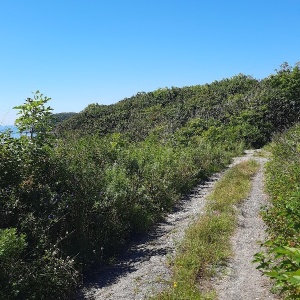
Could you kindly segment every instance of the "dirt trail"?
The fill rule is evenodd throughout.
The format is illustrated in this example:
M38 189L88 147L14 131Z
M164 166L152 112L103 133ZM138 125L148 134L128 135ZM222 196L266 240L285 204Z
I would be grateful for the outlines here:
M95 274L95 279L88 284L81 292L77 299L112 300L142 300L157 293L167 286L168 286L172 275L167 262L174 256L177 245L182 241L186 229L192 221L200 215L204 210L206 196L210 193L216 181L219 180L223 173L213 175L210 181L200 184L193 190L189 196L183 197L173 212L166 217L165 221L161 223L148 235L142 238L131 246L127 252L119 258L117 262L112 266L102 270ZM247 251L248 258L242 257L234 258L231 262L229 269L231 274L220 282L216 287L219 293L219 299L234 300L243 299L276 299L270 297L267 294L268 287L263 283L258 283L262 279L259 273L254 276L250 275L248 266L246 269L245 264L247 260L249 265L252 257L248 256L256 252L256 240L261 239L263 235L263 225L256 219L260 205L264 203L265 199L262 189L263 180L261 169L254 180L254 186L250 197L245 203L246 209L242 208L239 230L233 240L234 248L235 253L242 252L241 249L245 247L251 249ZM252 292L248 297L248 291L243 292L246 296L241 293L244 284L253 291L258 288L263 289L265 293L263 298L257 298ZM252 158L255 151L247 151L243 157L236 158L230 167L242 161ZM253 232L240 232L240 229L248 228L248 218L252 219L254 226ZM251 203L257 198L261 199L252 208ZM237 289L230 291L229 285L234 284ZM255 227L257 227L262 230L257 236ZM251 285L249 284L250 278L255 282ZM243 269L243 274L238 273L239 269ZM238 279L238 288L235 280ZM232 267L236 264L235 268Z
M272 299L280 299L270 293L270 282L264 277L260 273L251 262L254 254L260 251L259 241L263 241L265 237L265 227L263 222L259 215L260 207L267 204L267 197L264 191L264 182L263 169L266 159L257 157L255 159L260 163L261 167L253 179L252 184L252 189L249 196L239 209L238 222L238 227L234 235L231 240L234 254L230 261L228 266L225 270L225 276L220 280L214 280L214 286L218 295L218 299L235 300L250 300L257 299L261 300Z

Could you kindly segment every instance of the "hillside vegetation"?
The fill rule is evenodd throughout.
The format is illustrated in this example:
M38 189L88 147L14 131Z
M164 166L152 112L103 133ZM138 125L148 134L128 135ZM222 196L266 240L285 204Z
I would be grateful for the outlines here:
M163 139L169 139L174 134L179 140L195 136L200 136L222 140L235 141L242 141L249 145L260 146L269 141L272 134L296 122L299 117L300 106L299 101L299 66L292 68L285 63L276 74L259 81L251 77L240 74L231 78L214 82L210 84L179 88L161 89L148 93L141 92L131 98L122 100L116 104L107 106L96 104L91 104L83 111L59 126L59 132L76 132L83 136L87 133L103 136L110 133L122 133L132 141L143 141L149 134L153 133Z
M299 121L300 107L300 69L298 65L291 67L285 63L278 72L260 81L244 75L240 75L209 84L182 88L161 89L148 93L141 93L110 106L91 104L83 111L60 123L53 130L53 117L47 103L50 99L37 92L32 99L19 106L20 116L16 123L20 131L26 134L19 139L12 139L9 132L1 134L0 157L0 299L68 299L82 278L82 274L92 266L101 264L117 254L133 235L145 231L171 209L182 194L187 192L200 180L225 167L233 157L242 152L245 147L259 147L271 140L273 134Z
M73 112L65 112L63 113L59 113L53 114L53 121L54 125L56 125L70 118L75 115L77 114Z
M269 239L264 245L266 251L256 254L256 260L261 263L259 267L264 274L274 279L277 289L288 299L300 299L300 236L299 232L300 224L300 125L298 124L283 134L276 136L271 146L272 155L272 159L267 167L267 190L271 198L272 206L265 208L263 212L263 218L268 227Z

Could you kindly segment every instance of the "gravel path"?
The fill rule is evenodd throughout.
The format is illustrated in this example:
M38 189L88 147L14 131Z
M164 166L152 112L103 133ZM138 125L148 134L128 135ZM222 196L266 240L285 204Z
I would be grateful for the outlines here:
M219 180L223 173L217 173L210 180L197 186L189 196L183 197L173 212L166 217L164 222L160 223L152 232L132 245L126 253L112 266L102 270L95 274L95 280L91 281L79 294L77 299L112 300L143 300L152 295L157 293L168 285L172 275L167 262L174 256L176 247L183 239L185 230L193 220L199 216L204 210L206 195L211 192L215 182ZM220 282L216 287L219 293L219 299L245 299L275 299L267 295L267 285L256 282L261 280L260 275L250 263L253 253L257 252L256 240L263 238L263 225L257 217L259 208L265 200L262 189L263 180L261 169L254 180L254 186L250 198L243 204L239 228L233 240L234 252L239 255L230 262L230 275ZM247 151L244 156L236 159L229 167L252 157L255 151ZM243 248L246 248L247 259L239 254L246 252ZM251 275L250 269L256 271L255 275ZM250 226L251 230L243 231ZM253 293L257 289L261 292ZM260 230L256 234L256 229ZM246 267L245 264L251 265Z
M250 195L244 202L239 209L238 223L238 227L234 235L231 240L234 254L225 270L225 276L220 280L214 280L214 286L218 295L218 299L235 300L249 300L258 299L262 300L271 299L280 299L270 293L270 283L267 278L261 276L261 273L255 267L257 266L251 263L254 254L260 251L259 241L263 241L265 237L265 229L263 221L259 216L260 207L267 204L267 197L264 191L264 182L263 169L266 159L257 157L255 159L260 163L261 167L253 179L252 188Z

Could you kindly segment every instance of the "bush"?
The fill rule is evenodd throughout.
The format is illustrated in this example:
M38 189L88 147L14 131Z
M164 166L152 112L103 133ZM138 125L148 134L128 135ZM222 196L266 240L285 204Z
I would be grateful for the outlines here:
M269 240L262 245L267 249L257 254L255 261L260 263L258 268L266 275L274 279L277 287L281 293L285 295L286 299L298 299L300 294L300 282L299 278L300 270L300 251L300 236L299 232L300 226L300 126L298 125L292 128L282 135L277 136L272 147L273 158L267 166L267 190L271 198L272 206L266 207L263 212L263 218L268 226Z

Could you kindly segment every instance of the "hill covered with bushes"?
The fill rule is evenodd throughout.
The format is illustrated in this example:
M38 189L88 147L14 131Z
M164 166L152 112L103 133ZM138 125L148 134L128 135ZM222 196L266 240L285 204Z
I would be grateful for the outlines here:
M58 132L75 131L81 135L88 133L103 136L110 133L119 133L126 134L130 140L137 141L143 140L151 133L165 137L173 134L194 135L211 135L213 130L217 138L223 133L226 137L245 141L248 145L259 146L270 140L272 134L296 122L299 118L300 104L299 105L300 86L299 66L292 68L287 64L283 64L280 70L261 81L242 74L209 84L179 88L174 87L161 89L147 93L141 92L130 98L122 100L116 104L108 105L91 104L85 110L58 126Z
M0 299L68 299L82 278L82 274L92 266L101 264L118 253L126 244L132 235L146 231L171 209L182 194L188 191L200 180L204 180L213 173L225 167L233 157L241 153L245 147L259 147L271 140L273 134L299 121L300 107L300 70L298 65L291 67L285 63L278 72L260 81L242 74L209 84L189 87L159 89L149 93L141 93L110 106L91 104L86 109L53 127L53 116L46 104L49 99L38 92L30 99L17 108L24 112L16 122L20 131L36 133L16 139L12 139L9 132L1 134L0 153Z
M64 113L59 113L53 114L53 119L54 125L56 125L70 118L75 115L77 114L74 112L62 112Z

